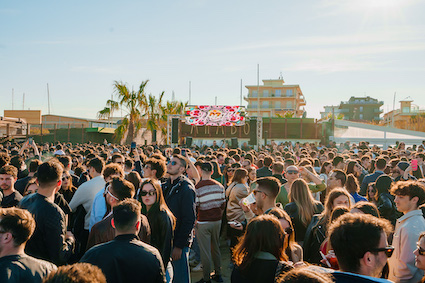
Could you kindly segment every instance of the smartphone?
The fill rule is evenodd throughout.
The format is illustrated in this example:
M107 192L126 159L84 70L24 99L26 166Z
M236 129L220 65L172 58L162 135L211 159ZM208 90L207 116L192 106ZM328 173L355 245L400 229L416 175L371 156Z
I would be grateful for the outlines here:
M186 156L186 149L183 149L181 150L182 156Z
M136 142L131 142L131 150L135 149L136 147Z
M328 267L331 268L331 265L329 261L323 253L324 252L319 251L320 254L322 258L325 262Z
M30 145L33 144L33 139L34 138L30 137L28 138L28 142Z
M418 168L418 160L416 159L412 159L411 162L411 166L413 171L416 171Z

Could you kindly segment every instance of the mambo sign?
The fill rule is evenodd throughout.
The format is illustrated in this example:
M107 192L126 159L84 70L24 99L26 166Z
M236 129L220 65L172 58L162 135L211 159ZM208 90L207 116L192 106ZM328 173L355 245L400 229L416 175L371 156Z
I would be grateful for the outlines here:
M193 126L241 126L245 125L245 120L246 112L245 107L239 106L218 106L201 105L197 106L187 106L185 109L185 124Z

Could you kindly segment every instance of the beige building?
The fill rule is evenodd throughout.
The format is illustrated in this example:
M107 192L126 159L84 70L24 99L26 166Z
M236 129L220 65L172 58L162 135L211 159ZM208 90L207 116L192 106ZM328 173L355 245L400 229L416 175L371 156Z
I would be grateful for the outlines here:
M301 107L306 105L305 99L299 85L290 85L285 83L282 77L278 79L262 80L264 85L249 85L245 86L248 90L248 96L244 97L244 98L248 103L247 111L249 116L253 117L257 116L266 117L275 117L279 115L284 115L287 113L293 113L293 117L302 117L305 110Z
M4 117L8 117L24 119L28 124L41 124L41 110L4 110Z
M425 110L421 110L418 106L413 104L413 100L408 97L400 102L400 108L388 112L384 114L383 119L385 126L393 126L397 128L409 129L409 122L411 117L420 114L422 115L425 114Z

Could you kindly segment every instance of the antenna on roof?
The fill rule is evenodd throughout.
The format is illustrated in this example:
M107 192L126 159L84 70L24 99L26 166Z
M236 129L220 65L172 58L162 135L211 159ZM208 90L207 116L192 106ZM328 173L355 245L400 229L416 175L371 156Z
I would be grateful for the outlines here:
M14 90L12 87L12 110L14 110Z
M50 101L49 86L47 82L47 88L48 102L48 114L50 115L51 114L50 111Z
M283 79L283 76L281 71L280 74L279 79Z

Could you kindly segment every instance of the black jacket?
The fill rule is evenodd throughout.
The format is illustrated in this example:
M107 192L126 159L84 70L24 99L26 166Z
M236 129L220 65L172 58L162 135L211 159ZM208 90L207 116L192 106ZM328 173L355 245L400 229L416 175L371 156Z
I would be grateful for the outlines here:
M303 257L306 262L314 264L320 264L321 257L319 251L321 245L326 238L327 226L327 221L323 221L323 215L314 215L307 229L304 240L303 247Z
M158 249L161 255L164 265L167 266L171 256L171 249L173 242L173 223L171 218L166 211L158 211L160 212L148 213L147 217L151 228L151 245Z
M33 215L36 222L36 227L34 232L27 244L25 249L26 253L32 256L52 262L58 265L65 264L72 254L74 245L74 241L70 239L65 240L66 228L65 214L57 205L47 200L47 198L37 193L26 196L22 199L19 205L21 208L26 209Z
M52 271L58 269L55 265L49 262L42 260L24 254L22 255L15 255L5 256L0 258L0 282L16 283L25 282L36 282L34 283L42 282L42 279L46 276Z
M134 282L165 282L165 272L161 257L157 249L139 240L136 235L130 234L116 236L114 240L93 247L87 251L80 261L92 264L97 266L103 271L108 283L123 282L127 283Z
M281 274L283 274L291 270L293 266L291 266L285 262L280 262L280 266L278 266L279 262L278 260L269 260L255 258L249 266L253 268L247 268L244 270L240 270L238 266L235 266L232 272L231 277L231 282L234 283L271 283L276 282L276 278Z
M284 207L284 209L288 214L291 218L295 233L295 241L298 242L304 241L304 240L308 225L304 225L301 220L301 219L297 205L293 202L291 202ZM315 207L314 214L320 214L324 209L323 205L319 202L320 203L317 203Z
M264 166L264 167L257 169L256 172L257 178L272 176L272 172L269 168Z
M185 247L190 247L193 239L193 232L194 224L196 219L195 190L194 186L188 178L184 176L179 176L172 184L169 178L162 186L166 203L173 214L176 218L176 225L174 233L174 246L182 249Z
M393 225L395 225L397 218L401 216L401 215L398 211L394 202L394 196L389 193L381 193L379 197L377 206L381 217L386 219L390 221Z

